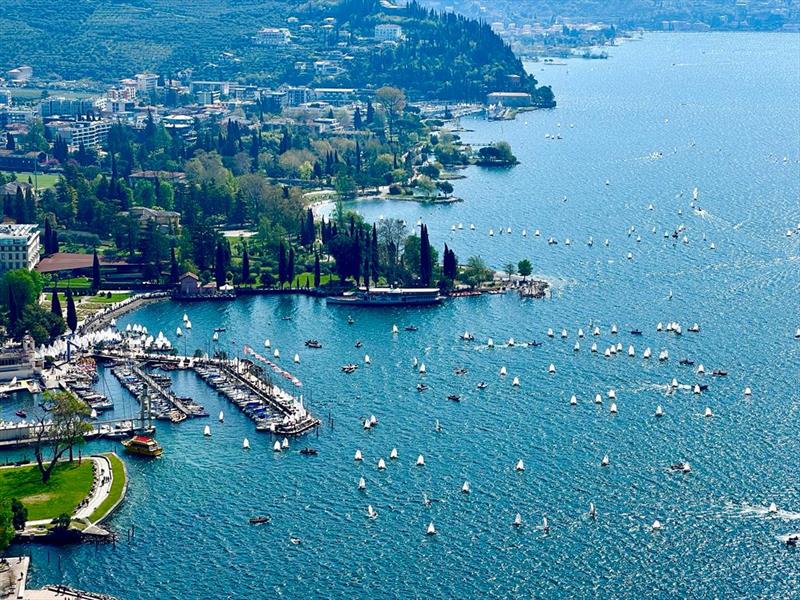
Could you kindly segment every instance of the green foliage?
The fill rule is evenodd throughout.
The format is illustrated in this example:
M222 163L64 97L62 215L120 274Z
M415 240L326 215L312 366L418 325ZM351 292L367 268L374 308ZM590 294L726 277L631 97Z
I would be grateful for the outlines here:
M12 519L12 513L8 502L0 500L0 552L3 552L10 544L15 535Z
M532 274L532 265L531 261L527 259L524 259L519 262L517 266L518 272L523 278L526 278Z
M484 282L488 281L492 277L492 272L487 266L483 259L478 256L471 256L468 260L461 274L461 280L471 287L475 287Z
M21 501L14 497L11 502L12 522L14 529L18 531L24 529L28 514L27 509Z

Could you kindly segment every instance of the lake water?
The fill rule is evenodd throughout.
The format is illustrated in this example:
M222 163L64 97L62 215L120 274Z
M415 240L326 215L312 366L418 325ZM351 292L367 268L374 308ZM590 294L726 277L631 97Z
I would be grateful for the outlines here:
M131 599L162 598L452 597L785 598L799 596L800 554L787 549L777 537L800 530L800 436L800 341L792 338L800 322L800 232L785 236L800 220L800 39L794 35L743 34L655 35L615 48L608 61L572 61L566 66L531 65L540 81L553 85L560 107L522 115L514 122L463 121L470 142L508 140L522 164L510 170L468 169L454 190L465 202L448 206L379 202L357 205L370 221L385 215L425 221L438 248L447 242L463 261L477 253L495 268L527 257L555 285L551 299L525 302L513 295L452 300L437 308L398 310L351 309L356 324L346 325L347 310L311 298L259 297L229 303L151 305L123 319L171 335L187 310L194 326L184 339L188 349L209 347L213 327L227 327L219 342L232 352L270 340L301 380L310 408L327 423L317 434L293 442L292 451L274 454L270 436L255 433L252 423L188 372L175 374L175 388L227 417L158 426L166 454L156 462L126 458L131 478L128 497L109 525L123 534L115 547L76 546L58 551L26 546L35 558L32 584L63 582ZM680 357L729 372L727 378L699 377ZM708 383L705 393L665 392L673 377L683 384ZM428 391L419 394L413 356L426 363ZM339 372L340 364L361 361L366 352L373 362L350 376ZM655 332L657 322L681 321L684 335ZM669 362L642 359L644 347L669 350ZM508 338L543 341L541 348L504 347ZM135 410L110 376L107 381L121 408ZM668 466L683 459L692 462L690 475L669 473ZM689 244L662 237L683 223ZM272 524L253 528L246 520L266 512ZM611 416L606 391L615 388L619 413ZM364 432L360 419L374 413L381 423ZM615 358L601 355L613 341L625 347ZM579 352L572 352L579 326L588 331ZM701 215L690 208L693 187L698 187ZM320 450L315 458L297 454L307 444ZM307 338L320 339L323 350L304 349ZM465 329L475 333L475 343L457 339ZM589 336L589 322L602 327L601 337ZM366 494L355 489L361 474L368 481ZM590 502L597 506L597 520L585 516ZM365 518L368 503L379 512L376 520ZM551 528L548 536L538 527L546 514ZM365 454L362 465L352 461L357 447ZM516 460L524 459L527 471L513 472ZM137 532L131 543L123 535L134 524ZM381 456L389 465L382 473L374 466ZM465 479L472 485L471 495L459 493ZM656 534L649 527L657 518L664 528ZM425 536L430 520L440 534ZM664 406L665 417L653 417L657 405ZM518 511L525 525L511 527ZM684 332L695 321L701 333ZM240 450L246 435L254 448ZM427 465L413 466L421 452ZM393 446L401 458L387 460ZM207 422L214 436L201 436Z

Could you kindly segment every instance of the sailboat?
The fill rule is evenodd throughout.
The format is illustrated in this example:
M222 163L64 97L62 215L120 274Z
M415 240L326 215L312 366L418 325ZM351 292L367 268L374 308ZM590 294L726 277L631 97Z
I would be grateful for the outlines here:
M521 527L523 523L523 521L520 513L518 511L515 516L513 523L514 528L515 527Z
M359 489L357 490L365 490L366 488L366 482L363 476L359 478L359 480L357 488Z
M468 481L465 481L461 489L462 493L467 494L469 494L471 491L470 485Z
M203 434L205 436L210 437L211 435L211 430L209 425L207 425L204 427Z
M377 517L377 513L370 504L369 506L368 504L367 512L368 516L370 519L374 519Z
M220 411L218 417L218 419L220 422L224 422L224 415L223 411Z
M248 438L245 437L243 440L242 444L242 448L245 449L250 449L250 443L248 439Z
M435 533L437 533L433 522L430 522L426 530L426 535L432 536L437 534Z
M416 466L424 466L425 464L424 457L421 453L417 458L416 462Z
M398 458L398 452L396 448L393 448L390 453L389 458L393 460Z

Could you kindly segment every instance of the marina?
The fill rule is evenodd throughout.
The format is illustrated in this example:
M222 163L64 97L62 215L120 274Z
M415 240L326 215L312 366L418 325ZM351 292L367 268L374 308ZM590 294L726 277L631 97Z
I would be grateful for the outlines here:
M786 224L796 220L796 131L774 116L797 91L788 69L794 58L775 39L684 36L663 41L658 36L614 52L613 60L587 62L548 72L559 90L559 109L519 116L512 131L502 122L468 121L474 138L508 137L523 165L503 173L474 170L456 185L467 201L453 207L365 204L357 207L370 221L385 213L428 224L437 248L446 241L463 262L477 254L497 269L528 257L551 284L547 300L529 303L513 293L472 296L435 307L336 308L315 297L247 296L228 303L157 303L119 318L119 332L135 324L167 332L179 356L143 349L96 353L101 369L95 387L122 411L124 388L99 359L135 363L153 382L179 397L192 398L212 417L157 423L161 458L124 457L131 471L131 493L110 524L122 531L137 527L135 539L118 541L113 553L82 545L62 549L58 563L41 547L23 548L36 558L32 585L61 581L78 588L99 589L97 572L114 572L102 589L127 600L161 597L216 597L221 588L252 596L419 597L584 597L593 593L624 599L683 597L793 597L794 581L773 574L798 572L797 527L800 503L791 457L797 454L796 420L798 351L796 306L798 236L785 237ZM320 419L313 442L277 432L278 423L300 413L300 390ZM767 55L782 75L771 81L783 97L778 107L755 86ZM644 94L630 89L629 80L643 72L658 73ZM20 396L4 406L3 419L36 404ZM731 117L753 136L750 141L729 133ZM254 436L260 423L276 425L275 436ZM181 573L189 548L198 568ZM690 206L697 186L705 217ZM560 143L543 142L562 122ZM702 102L687 101L686 90L702 90ZM5 454L7 461L31 455L24 448ZM476 229L450 230L453 222L476 223ZM264 381L271 372L283 394ZM187 332L182 315L189 311L193 327ZM88 442L87 449L109 445L102 440Z

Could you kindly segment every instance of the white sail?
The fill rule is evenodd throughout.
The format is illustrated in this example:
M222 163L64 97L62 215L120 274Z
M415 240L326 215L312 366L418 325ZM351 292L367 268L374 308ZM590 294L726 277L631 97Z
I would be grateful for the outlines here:
M248 439L248 438L245 437L243 440L242 444L242 448L245 449L250 449L250 443Z
M203 434L205 436L211 436L211 430L209 425L207 425L204 427Z
M379 470L383 470L386 469L386 465L384 460L385 459L381 458L378 460L377 467Z
M354 460L356 461L360 461L363 459L362 452L359 450L361 449L357 449L354 456Z
M420 454L417 459L416 462L416 466L424 466L425 464L424 458L422 454Z
M224 422L224 412L222 411L220 411L218 416L218 420L221 422Z
M274 445L273 446L273 451L276 452L281 452L281 445L279 441L275 441Z
M461 489L462 493L469 494L471 491L470 485L468 481L465 481L463 484Z
M398 452L396 448L393 448L390 453L389 458L392 459L397 459L398 457Z
M520 472L525 470L525 466L523 460L519 459L516 464L515 467L515 471L520 471Z

